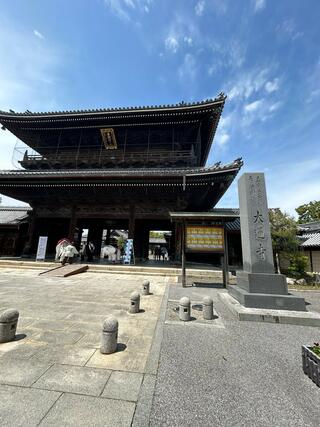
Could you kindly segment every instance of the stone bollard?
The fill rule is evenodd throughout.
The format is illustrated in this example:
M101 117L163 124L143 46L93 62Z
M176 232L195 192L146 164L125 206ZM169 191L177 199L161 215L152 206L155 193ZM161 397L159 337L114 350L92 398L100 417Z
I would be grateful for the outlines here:
M214 316L213 315L213 301L210 297L206 296L203 299L203 319L206 320L212 320Z
M142 288L142 295L149 295L150 293L150 283L149 281L145 281L144 283L143 281Z
M100 351L103 354L110 354L116 352L117 348L118 330L118 323L117 319L111 316L104 321L102 335Z
M179 319L183 321L190 321L190 299L187 297L182 297L179 302Z
M19 312L17 310L13 309L9 309L5 311L0 315L0 343L4 343L12 341L16 338L15 337L18 321L19 316Z
M140 294L137 292L133 292L130 296L130 302L129 313L133 314L135 313L139 313L140 307Z

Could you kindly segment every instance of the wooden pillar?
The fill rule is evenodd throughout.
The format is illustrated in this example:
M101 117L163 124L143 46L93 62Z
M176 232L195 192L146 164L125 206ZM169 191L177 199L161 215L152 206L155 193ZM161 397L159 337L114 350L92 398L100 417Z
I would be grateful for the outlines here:
M129 218L128 233L128 237L129 239L133 239L134 238L135 226L135 208L136 207L132 206L130 208Z
M111 229L109 228L107 228L105 243L106 245L110 245Z
M229 280L228 279L229 274L228 267L228 250L227 233L225 227L224 228L224 253L222 256L222 268L223 280L223 284L224 288L226 288L228 284Z
M181 256L182 266L181 264L182 270L182 280L181 278L182 287L186 287L186 267L185 248L185 222L182 223L181 238Z
M174 250L174 260L179 262L180 260L181 262L181 250L182 252L181 245L181 233L182 227L181 223L176 222L175 225L175 231Z
M77 207L73 206L71 211L71 215L68 234L68 239L72 241L74 240L74 236L76 227L76 208Z

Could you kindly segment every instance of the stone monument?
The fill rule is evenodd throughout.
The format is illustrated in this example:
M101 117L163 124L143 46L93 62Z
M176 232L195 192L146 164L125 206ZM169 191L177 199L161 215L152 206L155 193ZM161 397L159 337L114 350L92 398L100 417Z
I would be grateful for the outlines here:
M300 297L289 295L285 276L281 274L275 274L268 210L264 173L246 173L241 176L238 182L240 212L241 234L243 261L243 271L237 271L237 286L228 286L229 293L245 307L287 310L305 311L306 307L304 299Z

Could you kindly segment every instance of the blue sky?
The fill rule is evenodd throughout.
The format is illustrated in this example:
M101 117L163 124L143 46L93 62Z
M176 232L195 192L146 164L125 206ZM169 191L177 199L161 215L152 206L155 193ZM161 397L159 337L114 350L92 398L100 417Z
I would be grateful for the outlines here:
M241 172L265 172L270 207L279 207L292 214L298 205L320 198L320 0L76 0L72 1L58 0L0 0L0 109L41 111L124 106L151 105L202 100L213 97L224 91L228 97L208 163L219 161L227 163L242 155L245 164ZM1 154L0 169L12 168L12 155L15 138L7 131L0 133ZM221 200L220 206L231 207L238 205L236 183ZM5 197L2 204L17 204Z

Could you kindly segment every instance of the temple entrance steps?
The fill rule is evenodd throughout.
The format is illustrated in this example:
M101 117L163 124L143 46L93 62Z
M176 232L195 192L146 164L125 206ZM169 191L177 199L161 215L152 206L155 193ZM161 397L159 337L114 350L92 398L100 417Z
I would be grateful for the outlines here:
M142 275L147 277L160 276L168 277L172 283L178 282L182 270L178 266L170 267L131 265L109 265L89 264L86 272L91 273L128 274L137 275ZM52 269L58 269L60 265L54 262L38 262L30 260L24 260L20 259L12 260L1 259L0 262L0 268L21 269L28 269L39 270L43 272ZM222 274L221 270L211 268L206 265L204 268L187 268L188 282L221 282L222 278ZM87 264L82 264L77 263L70 265L76 267L87 266Z

